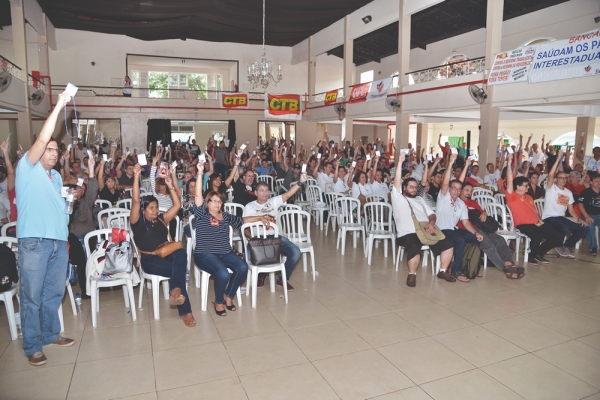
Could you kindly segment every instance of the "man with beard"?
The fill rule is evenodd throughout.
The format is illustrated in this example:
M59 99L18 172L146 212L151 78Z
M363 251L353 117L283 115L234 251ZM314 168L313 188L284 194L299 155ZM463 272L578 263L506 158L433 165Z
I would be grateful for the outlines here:
M407 280L407 286L416 287L416 272L421 260L421 250L422 244L418 238L412 218L413 213L419 222L427 222L427 231L433 234L436 221L436 215L422 197L417 196L418 183L413 177L402 181L401 176L397 172L391 194L393 212L397 234L396 245L405 247L407 254L409 273ZM453 253L453 245L451 240L446 238L429 247L435 256L441 256L441 268L437 276L451 283L456 281L447 270L452 259ZM405 155L400 153L399 165L404 161Z

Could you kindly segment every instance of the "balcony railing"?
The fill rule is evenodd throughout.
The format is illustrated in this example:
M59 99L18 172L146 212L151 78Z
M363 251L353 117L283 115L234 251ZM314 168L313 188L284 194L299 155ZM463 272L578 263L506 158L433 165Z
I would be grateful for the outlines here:
M323 93L318 93L314 95L313 96L313 102L324 102L326 95L327 92L321 92ZM339 89L338 90L338 94L337 98L339 99L343 99L344 95L344 90L345 89L341 88Z
M189 98L204 100L214 100L218 99L220 93L233 93L229 91L206 90L170 89L140 88L130 88L131 93L131 97L138 98L180 99ZM79 86L77 96L86 97L124 97L123 91L123 87L80 86ZM249 92L249 100L264 100L264 93ZM62 85L52 85L52 94L57 95L61 93L65 90L66 86Z
M475 74L484 72L485 68L485 57L481 57L473 59L456 62L434 67L407 73L407 80L406 84L414 84L439 80L460 76Z
M33 75L28 74L28 86L29 86L35 89L40 90L45 93L47 93L45 84L40 80L39 79L32 76Z
M21 68L20 68L10 61L4 57L0 55L0 69L3 71L7 72L14 77L20 80L23 80L22 76L22 72Z

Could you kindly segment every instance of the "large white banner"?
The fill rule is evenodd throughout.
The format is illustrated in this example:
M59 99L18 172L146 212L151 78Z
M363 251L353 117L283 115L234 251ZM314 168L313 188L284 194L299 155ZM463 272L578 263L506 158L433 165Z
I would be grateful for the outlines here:
M488 85L493 85L527 81L527 71L535 53L535 46L528 46L497 54L494 61L488 80Z
M567 39L538 44L536 46L536 52L528 73L528 82L533 83L565 79L600 75L600 28L583 34L577 35Z
M381 80L373 81L366 99L367 102L376 101L385 99L390 88L394 78L390 77Z

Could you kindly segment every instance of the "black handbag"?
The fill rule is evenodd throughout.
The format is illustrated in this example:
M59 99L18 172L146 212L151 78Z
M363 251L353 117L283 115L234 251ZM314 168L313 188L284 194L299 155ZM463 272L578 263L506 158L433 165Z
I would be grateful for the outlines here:
M272 237L270 238L253 238L248 240L248 250L250 253L250 261L252 265L257 266L276 264L280 262L281 248L282 240L278 237Z
M486 218L485 222L480 221L481 211L474 209L468 211L469 221L483 231L487 233L495 233L499 228L499 223L493 218L489 216Z

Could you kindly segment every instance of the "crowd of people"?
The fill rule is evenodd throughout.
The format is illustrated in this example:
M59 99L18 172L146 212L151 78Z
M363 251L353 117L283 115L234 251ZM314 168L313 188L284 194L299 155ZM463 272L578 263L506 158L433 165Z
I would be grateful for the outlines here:
M18 221L16 235L19 240L20 289L24 352L33 366L46 363L43 345L71 346L74 340L60 337L57 310L64 293L67 263L77 266L79 284L85 296L87 282L84 237L89 232L102 227L96 215L102 210L100 199L114 207L121 199L132 199L129 221L141 268L147 273L169 277L170 304L177 309L186 327L196 326L186 284L189 261L183 247L164 254L158 251L173 240L178 216L187 241L195 234L194 263L214 277L214 310L219 317L236 310L234 296L247 277L248 266L244 257L230 245L230 229L239 230L244 223L261 222L269 233L283 204L305 198L308 184L319 186L323 204L327 204L326 192L356 198L361 205L353 212L362 213L369 197L392 204L397 245L406 249L408 264L407 286L415 287L422 254L423 235L436 238L428 246L433 255L441 257L437 277L446 282L470 282L463 265L466 246L477 246L508 279L521 279L526 268L516 265L511 248L498 228L498 223L473 196L476 188L484 188L503 195L512 226L530 239L528 264L549 263L545 255L554 248L560 257L574 258L572 247L586 237L590 254L598 254L594 227L600 225L600 148L595 148L591 158L576 153L572 162L569 147L556 149L548 143L530 144L506 145L499 141L496 162L485 165L486 174L480 177L477 157L463 145L455 148L439 142L439 153L418 146L399 149L378 139L373 143L350 141L338 143L328 138L310 146L279 138L261 139L257 148L211 137L204 147L191 138L188 142L150 143L147 150L123 148L117 140L105 140L87 147L80 138L60 144L52 137L59 112L71 99L63 93L30 150L10 158L7 142L2 143L3 165L0 169L0 217L3 223ZM285 277L291 277L302 253L295 243L282 235L281 255L285 257ZM225 205L229 198L243 207L243 212L226 212ZM66 212L64 195L76 202L71 213ZM258 275L257 288L263 287L268 274ZM544 199L542 213L537 210L535 200ZM276 277L276 285L285 285L281 277ZM142 179L150 183L143 193ZM257 181L256 175L270 177ZM287 281L287 291L295 290Z

